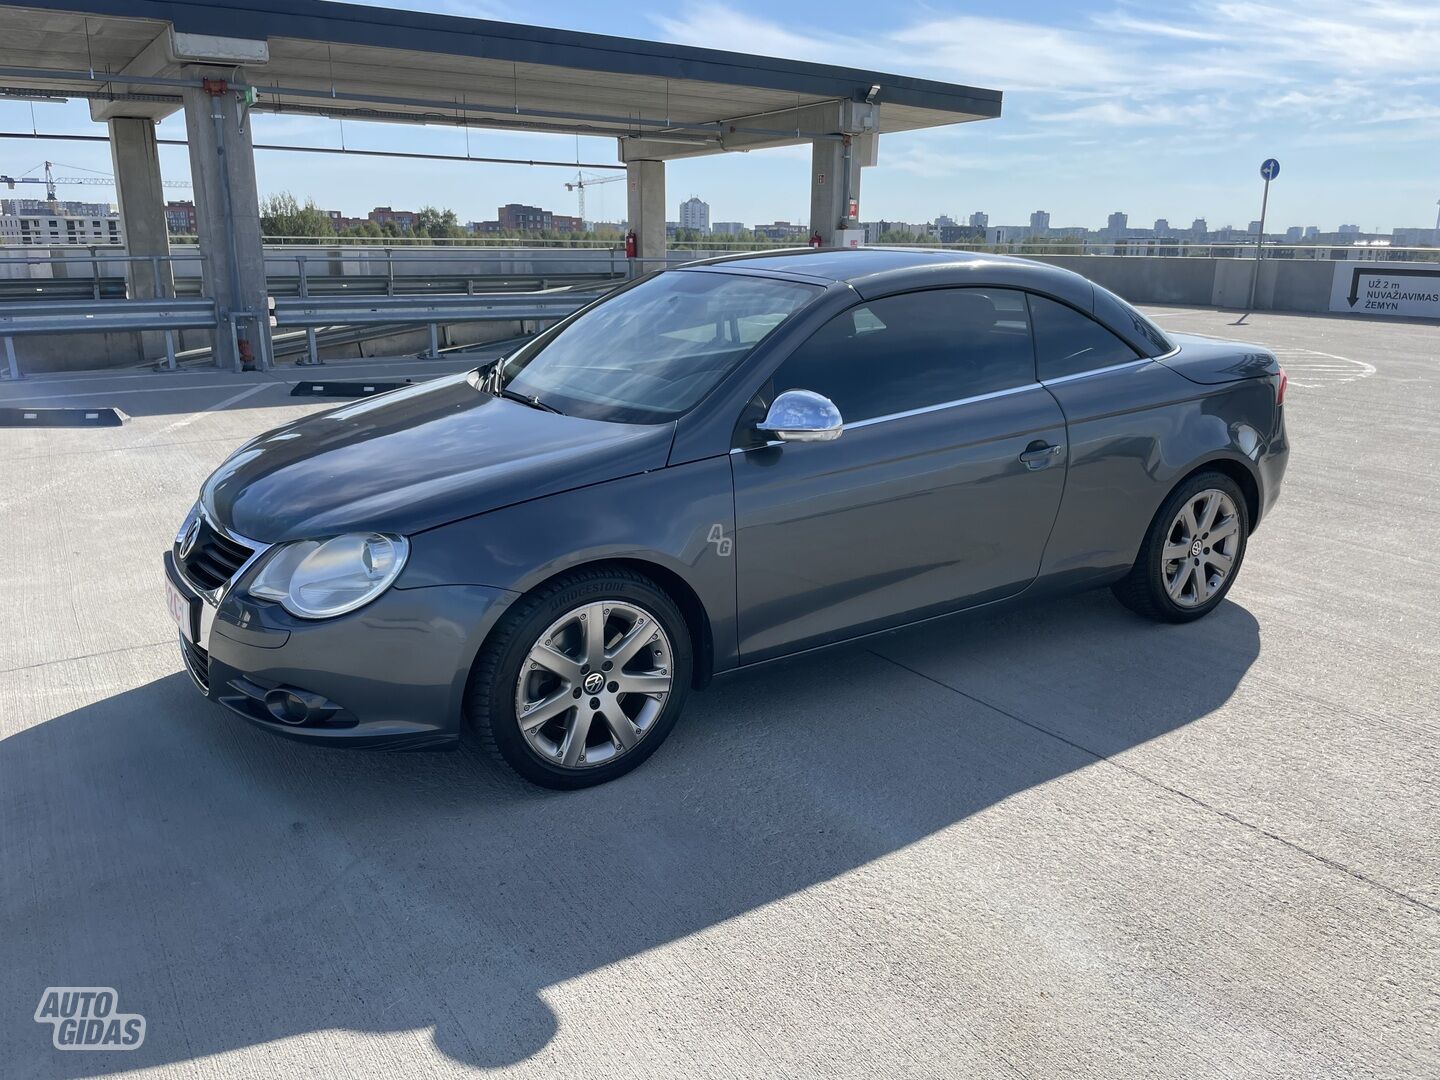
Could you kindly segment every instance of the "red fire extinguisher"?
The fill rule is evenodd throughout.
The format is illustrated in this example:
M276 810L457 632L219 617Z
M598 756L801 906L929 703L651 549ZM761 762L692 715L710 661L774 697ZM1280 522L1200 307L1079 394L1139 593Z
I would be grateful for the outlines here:
M809 246L813 248L820 248L822 245L822 238L820 233L817 231L811 234L809 241Z
M624 240L626 257L632 259L637 257L638 251L638 238L636 232L632 228L626 235Z

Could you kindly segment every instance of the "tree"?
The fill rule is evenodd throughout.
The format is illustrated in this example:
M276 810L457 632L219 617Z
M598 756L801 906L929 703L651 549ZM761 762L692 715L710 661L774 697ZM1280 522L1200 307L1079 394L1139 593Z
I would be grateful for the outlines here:
M336 232L327 214L318 207L312 199L307 199L303 205L287 190L270 196L261 203L260 212L262 234L268 237L297 237L316 238L333 237Z
M418 212L415 231L417 236L426 236L434 239L457 238L467 235L458 220L456 213L450 209L438 209L432 206L425 206Z

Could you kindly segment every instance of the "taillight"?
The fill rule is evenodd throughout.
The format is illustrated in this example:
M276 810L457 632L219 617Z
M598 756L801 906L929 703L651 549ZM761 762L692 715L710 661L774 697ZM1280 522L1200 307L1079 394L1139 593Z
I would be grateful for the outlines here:
M1276 406L1283 405L1288 384L1288 377L1283 367L1280 367L1276 392Z

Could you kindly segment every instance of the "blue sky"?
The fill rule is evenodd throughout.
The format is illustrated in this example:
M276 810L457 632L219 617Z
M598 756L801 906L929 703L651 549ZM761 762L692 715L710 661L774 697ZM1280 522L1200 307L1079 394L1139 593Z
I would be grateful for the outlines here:
M1001 119L881 139L879 167L864 172L860 217L915 221L985 210L992 224L1024 223L1033 209L1050 210L1053 225L1102 226L1109 211L1125 210L1134 226L1165 217L1178 227L1204 216L1213 228L1258 217L1260 160L1276 155L1283 173L1271 190L1271 226L1357 224L1367 231L1434 224L1440 189L1440 3L1424 0L1216 0L1202 3L1141 4L1103 0L991 3L710 0L547 0L419 0L380 5L524 22L876 69L1000 89L1006 95ZM256 155L263 193L286 190L356 215L380 204L450 206L465 220L493 217L497 204L520 200L575 213L561 170L264 153ZM666 176L671 209L690 193L708 200L715 220L804 220L808 203L808 150L793 148L672 163ZM351 147L466 153L466 136L455 130L346 123L343 141ZM0 172L13 173L48 157L66 164L109 171L105 145L0 141ZM573 138L473 131L468 150L475 155L575 158ZM328 120L258 115L256 141L340 146L340 125ZM83 104L32 106L40 130L97 133ZM623 217L623 184L591 189L587 217ZM0 102L0 129L32 129L32 107ZM578 145L584 160L614 161L614 141L590 139ZM162 150L167 179L188 178L184 149ZM162 133L183 139L183 122L174 116ZM76 187L61 196L85 199L104 189Z

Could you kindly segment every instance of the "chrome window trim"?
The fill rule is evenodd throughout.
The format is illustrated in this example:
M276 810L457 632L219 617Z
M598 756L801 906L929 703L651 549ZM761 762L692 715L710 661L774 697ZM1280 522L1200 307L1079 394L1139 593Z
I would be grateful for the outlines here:
M1043 389L1042 384L1037 381L969 397L870 418L845 425L846 430L871 426L877 424L943 410L960 406L999 398L1034 389Z
M1077 372L1064 376L1041 380L1041 385L1049 386L1063 383L1099 374L1122 370L1155 362L1160 357L1140 357L1135 360ZM1165 354L1166 358L1175 354L1173 352Z
M746 447L733 447L728 451L731 455L747 453L751 451L767 449L785 445L784 441L778 440L768 440L761 445Z
M921 407L853 422L844 422L843 431L849 431L895 420L907 418L1012 395L1026 391L1045 388L1037 381L982 394ZM760 446L735 447L730 450L730 455L784 445L780 440L770 440Z

